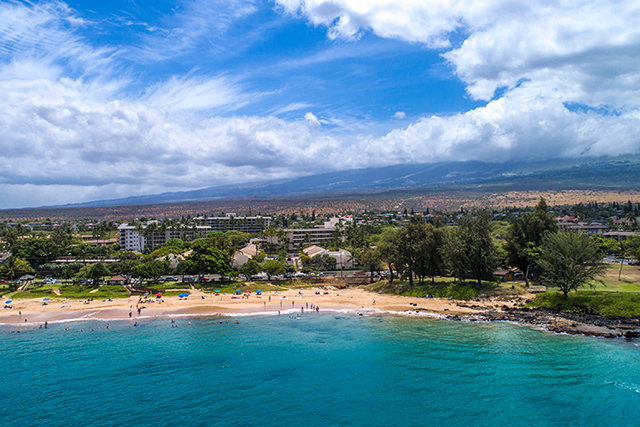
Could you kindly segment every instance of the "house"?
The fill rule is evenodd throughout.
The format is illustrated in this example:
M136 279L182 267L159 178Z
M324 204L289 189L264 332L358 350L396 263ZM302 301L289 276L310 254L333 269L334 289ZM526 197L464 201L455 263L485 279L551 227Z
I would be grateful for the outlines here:
M108 285L125 285L127 279L124 277L120 275L117 275L110 278L106 281Z
M316 245L312 245L302 250L302 252L310 258L311 258L316 255L321 255L328 252L329 251L324 248L320 247Z
M335 251L330 251L316 245L304 248L302 252L310 258L312 258L317 255L328 255L336 259L336 269L349 268L353 268L354 264L352 255L349 251L342 249Z
M513 281L519 278L522 278L523 276L519 269L515 268L509 268L511 269L498 270L493 273L494 277L501 282L506 282Z
M259 254L259 248L254 244L250 243L236 252L233 257L232 262L232 267L238 268L250 260L255 256Z

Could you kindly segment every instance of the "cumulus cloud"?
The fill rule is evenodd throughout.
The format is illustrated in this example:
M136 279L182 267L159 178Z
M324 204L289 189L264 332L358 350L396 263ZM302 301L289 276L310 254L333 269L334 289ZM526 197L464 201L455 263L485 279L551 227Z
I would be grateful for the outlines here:
M400 2L393 0L276 0L286 12L306 18L312 25L328 27L328 37L352 39L369 30L377 35L444 49L442 55L465 85L471 98L489 102L485 107L449 117L424 118L404 129L397 129L382 138L361 138L360 149L372 157L379 153L388 162L459 160L486 160L490 161L609 155L639 152L640 142L634 130L638 125L640 101L640 28L637 24L640 14L637 3L627 0L604 4L594 1L549 2L541 0L526 2L495 0L479 2L471 0L408 0ZM581 105L586 112L572 112L567 105ZM464 34L463 42L455 44L449 40Z
M143 61L163 60L192 52L201 38L210 38L215 45L236 19L250 15L257 7L253 1L240 0L220 10L221 2L188 2L184 11L176 12L177 24L157 31L145 38L140 50L90 46L77 31L88 24L63 3L0 3L0 133L0 191L20 205L93 199L289 177L370 165L465 160L503 161L638 153L640 146L637 130L640 124L640 10L633 2L623 0L610 4L585 0L550 3L540 0L530 2L453 0L276 0L282 11L327 28L327 36L335 40L356 40L365 32L438 49L466 88L470 97L487 102L483 107L453 115L425 117L381 136L367 135L369 123L350 121L323 111L321 118L308 111L315 103L300 100L274 109L266 116L229 115L263 95L247 91L241 78L196 71L145 85L138 96L121 92L129 78L113 71L120 67L117 56L140 54ZM73 200L55 198L43 189L71 193L79 195ZM295 120L284 120L273 116L286 113L299 114ZM27 202L25 191L44 203ZM397 111L392 118L407 119L404 111ZM220 21L208 20L219 10Z
M4 133L0 155L0 184L68 185L93 185L126 184L149 185L157 183L186 188L233 182L245 182L260 179L288 177L306 173L310 168L321 171L336 165L329 153L340 148L340 141L313 132L310 116L300 122L287 122L271 116L265 117L199 118L149 106L141 102L95 100L79 81L63 80L56 83L43 79L26 81L0 81L0 92L6 96L0 106L0 128Z
M364 2L359 0L275 0L288 12L306 17L312 24L327 27L329 37L353 38L365 31L370 31L382 37L389 37L433 47L445 48L443 55L466 85L469 93L473 98L490 101L498 88L515 89L524 81L533 81L536 90L545 92L545 96L590 105L610 105L623 108L638 108L640 80L640 29L636 23L640 18L640 9L634 1L623 0L612 3L578 0L551 3L541 0L526 2L495 0L479 2L472 0L372 0ZM450 37L468 33L461 45L452 47Z
M327 26L329 37L335 39L358 39L364 30L370 30L382 37L425 43L430 47L450 47L447 35L461 26L458 20L458 8L454 6L456 2L437 0L433 1L415 0L394 1L390 0L276 0L288 13L305 15L315 25Z

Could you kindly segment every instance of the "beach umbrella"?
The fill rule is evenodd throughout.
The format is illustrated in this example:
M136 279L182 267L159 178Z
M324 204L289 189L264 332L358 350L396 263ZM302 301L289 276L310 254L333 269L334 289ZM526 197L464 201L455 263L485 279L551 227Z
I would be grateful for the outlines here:
M242 292L242 290L241 289L237 289L236 292Z
M47 298L44 298L43 301L48 301L51 299Z
M9 304L12 303L12 300L9 300L5 302L5 304Z
M221 291L219 290L215 290L216 293L219 293Z

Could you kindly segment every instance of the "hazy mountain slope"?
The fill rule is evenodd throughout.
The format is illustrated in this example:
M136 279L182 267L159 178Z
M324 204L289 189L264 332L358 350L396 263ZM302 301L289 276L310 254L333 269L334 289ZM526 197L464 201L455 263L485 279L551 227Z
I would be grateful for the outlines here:
M395 189L406 189L455 185L478 184L505 185L511 188L534 189L634 188L640 186L640 159L633 157L619 158L601 158L588 161L573 159L563 159L541 162L515 162L499 163L473 162L454 162L426 164L400 165L333 172L287 180L236 185L210 187L196 190L65 205L69 207L114 206L201 201L235 197L272 197L296 195L380 191Z

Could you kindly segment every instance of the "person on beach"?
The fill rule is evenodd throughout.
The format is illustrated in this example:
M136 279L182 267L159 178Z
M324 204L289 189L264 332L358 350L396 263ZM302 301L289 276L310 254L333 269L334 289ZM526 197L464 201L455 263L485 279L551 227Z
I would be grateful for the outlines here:
M129 317L131 318L132 317L132 313L130 310Z
M46 329L48 327L48 323L46 320L44 323L44 328Z

